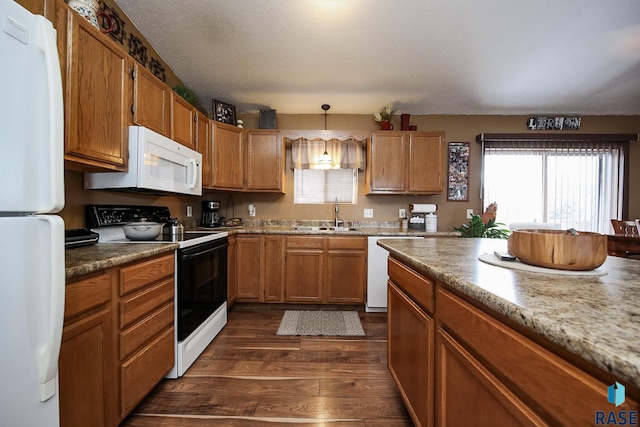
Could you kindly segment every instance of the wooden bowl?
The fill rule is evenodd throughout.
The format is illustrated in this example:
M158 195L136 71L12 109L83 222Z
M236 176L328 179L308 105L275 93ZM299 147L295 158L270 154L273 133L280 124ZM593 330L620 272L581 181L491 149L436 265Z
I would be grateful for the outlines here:
M580 232L576 235L563 230L523 229L512 232L508 239L508 251L519 258L523 263L543 267L556 269L581 271L592 270L602 265L607 257L607 236L602 234L590 232Z

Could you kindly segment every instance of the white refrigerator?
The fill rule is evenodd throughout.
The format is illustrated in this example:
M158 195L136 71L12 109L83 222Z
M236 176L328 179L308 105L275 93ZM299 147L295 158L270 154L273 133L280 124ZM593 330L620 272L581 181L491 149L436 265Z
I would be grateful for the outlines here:
M31 426L47 427L60 425L57 372L63 324L65 275L64 271L65 245L64 221L54 214L64 207L63 110L61 76L54 28L43 16L35 16L11 0L0 0L0 249L0 411L0 426Z

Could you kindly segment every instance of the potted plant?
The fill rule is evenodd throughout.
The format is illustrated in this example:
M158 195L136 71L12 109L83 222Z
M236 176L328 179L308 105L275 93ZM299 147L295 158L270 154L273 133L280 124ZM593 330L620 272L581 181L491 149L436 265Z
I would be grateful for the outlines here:
M389 104L386 106L381 108L378 112L374 113L374 117L375 121L380 123L381 126L381 130L393 130L393 126L390 122L392 116L396 109L393 104Z
M483 215L473 215L469 222L453 229L461 233L460 237L467 238L479 237L486 238L492 238L507 239L509 235L509 231L503 223L497 223L495 220L495 216L497 209L497 203L494 202L489 205Z

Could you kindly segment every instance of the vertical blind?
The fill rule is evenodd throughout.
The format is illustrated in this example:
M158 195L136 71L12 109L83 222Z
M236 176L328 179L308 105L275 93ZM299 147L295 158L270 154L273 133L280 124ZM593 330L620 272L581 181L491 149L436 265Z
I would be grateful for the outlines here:
M573 228L583 231L610 233L610 220L622 217L624 189L625 142L621 141L517 139L511 140L483 141L483 206L494 201L498 203L498 221L508 224L515 222L546 222L558 224L563 228Z

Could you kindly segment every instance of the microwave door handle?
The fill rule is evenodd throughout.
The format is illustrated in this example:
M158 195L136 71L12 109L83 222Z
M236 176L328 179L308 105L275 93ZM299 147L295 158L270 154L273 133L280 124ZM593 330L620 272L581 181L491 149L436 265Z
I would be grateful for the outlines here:
M192 174L192 179L190 183L188 185L189 188L194 188L196 187L198 174L197 167L197 163L195 159L191 158L190 157L189 162L191 164Z

